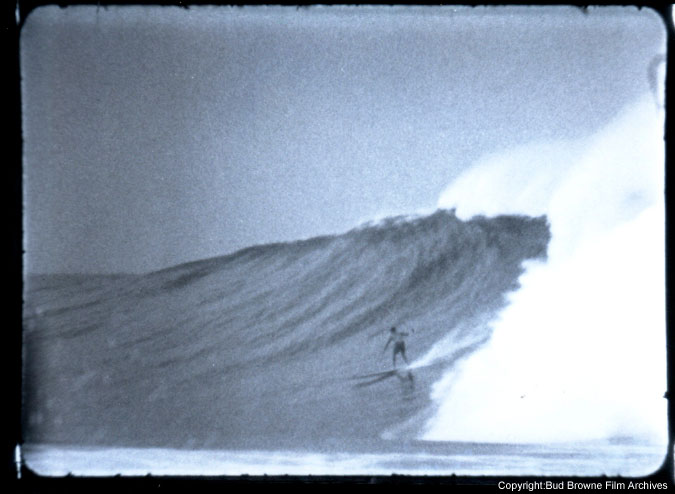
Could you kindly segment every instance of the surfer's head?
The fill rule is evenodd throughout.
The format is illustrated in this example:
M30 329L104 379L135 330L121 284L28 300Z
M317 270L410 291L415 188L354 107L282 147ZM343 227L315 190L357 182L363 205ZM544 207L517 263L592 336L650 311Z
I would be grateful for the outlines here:
M392 333L396 331L396 329L397 328L393 327L390 329L390 333L391 331Z

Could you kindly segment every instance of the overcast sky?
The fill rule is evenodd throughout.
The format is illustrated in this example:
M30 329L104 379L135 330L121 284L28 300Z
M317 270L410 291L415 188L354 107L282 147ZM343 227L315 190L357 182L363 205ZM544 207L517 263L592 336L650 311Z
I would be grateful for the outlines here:
M510 8L311 7L179 8L43 7L30 15L21 34L23 112L26 270L30 272L143 272L193 260L230 253L250 245L344 232L363 222L385 216L433 210L441 193L458 174L482 156L533 141L581 138L601 128L627 104L649 89L648 64L664 45L663 26L654 12L634 9Z

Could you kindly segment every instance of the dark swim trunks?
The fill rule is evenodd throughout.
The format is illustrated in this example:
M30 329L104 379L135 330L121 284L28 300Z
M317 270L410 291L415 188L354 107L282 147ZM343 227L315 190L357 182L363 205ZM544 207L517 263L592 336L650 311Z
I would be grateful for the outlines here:
M400 342L396 342L393 349L394 354L401 353L405 354L405 343L401 341Z

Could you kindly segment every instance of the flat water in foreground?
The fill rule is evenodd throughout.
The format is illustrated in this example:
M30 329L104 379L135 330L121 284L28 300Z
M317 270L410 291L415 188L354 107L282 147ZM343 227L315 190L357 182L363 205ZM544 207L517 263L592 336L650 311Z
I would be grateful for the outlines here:
M277 475L387 475L396 474L420 476L425 475L442 476L455 474L462 476L499 475L570 476L614 476L635 477L651 474L663 464L666 452L666 446L627 444L614 444L605 442L538 445L458 443L415 443L395 443L366 451L362 448L348 452L314 452L307 450L189 450L157 448L90 447L51 445L25 445L24 456L27 466L37 474L45 476L110 476L120 474L125 476L164 475L188 476Z

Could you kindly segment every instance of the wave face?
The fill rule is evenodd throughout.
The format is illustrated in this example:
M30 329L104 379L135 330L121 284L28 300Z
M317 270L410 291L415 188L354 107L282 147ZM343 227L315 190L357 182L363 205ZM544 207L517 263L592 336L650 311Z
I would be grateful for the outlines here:
M225 257L199 261L144 275L97 276L91 275L31 275L26 277L24 316L24 439L29 442L212 448L262 447L268 449L297 444L320 447L388 437L417 438L434 408L430 396L433 383L490 339L491 327L486 323L506 304L506 294L517 289L524 259L545 258L550 235L546 217L502 216L461 221L450 211L441 210L422 218L394 218L342 234L289 243L255 246ZM414 370L413 380L397 375L387 379L358 380L352 376L390 369L392 351L382 352L391 325L415 331L408 339L408 357L425 367Z

